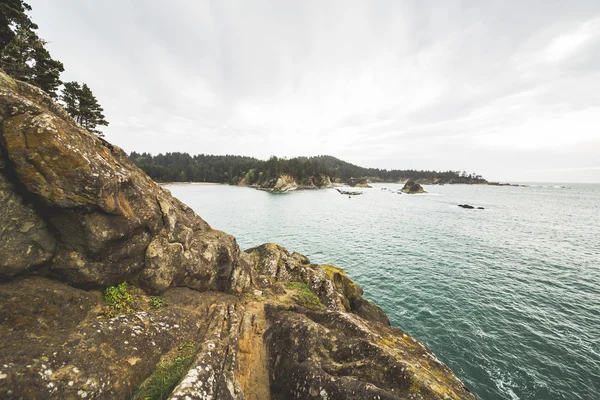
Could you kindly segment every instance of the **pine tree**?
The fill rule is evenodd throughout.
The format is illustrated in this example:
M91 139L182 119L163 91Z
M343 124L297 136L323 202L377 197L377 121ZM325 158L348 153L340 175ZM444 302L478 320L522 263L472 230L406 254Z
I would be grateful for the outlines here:
M0 53L15 38L15 31L22 27L26 26L31 30L37 29L39 27L32 22L26 14L26 11L31 11L31 6L21 0L2 0L0 3Z
M60 99L64 104L66 111L79 123L78 119L79 107L79 98L81 95L81 86L77 82L73 81L73 82L65 82L60 97Z
M30 6L20 0L1 0L0 5L0 65L7 74L15 78L38 86L52 97L56 97L56 90L61 85L60 74L65 68L61 62L52 58L45 46L47 42L37 36L35 30L39 27L32 22L25 12L31 10Z
M95 128L99 125L107 126L108 124L103 113L103 109L99 104L88 85L84 83L81 85L77 82L65 82L60 98L64 105L66 110L76 121L79 125L102 138L104 133Z
M29 82L39 87L46 92L53 98L57 97L56 92L58 88L62 83L60 79L60 73L64 71L64 67L61 61L52 59L49 52L42 45L46 43L41 40L41 45L36 47L34 51L34 57L35 63L33 69L33 77Z

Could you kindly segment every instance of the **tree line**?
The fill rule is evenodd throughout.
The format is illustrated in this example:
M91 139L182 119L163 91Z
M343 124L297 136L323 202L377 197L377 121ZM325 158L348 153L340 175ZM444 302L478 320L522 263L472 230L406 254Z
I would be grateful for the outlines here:
M33 22L27 13L32 10L30 5L21 0L0 0L0 67L10 76L18 80L26 82L38 87L48 94L52 98L60 100L69 114L73 117L80 126L99 136L103 136L101 131L96 127L109 125L103 113L103 109L87 84L75 82L62 82L60 75L64 70L63 63L53 58L46 48L47 42L37 35L38 25Z
M157 182L204 182L237 184L241 183L249 185L261 184L282 174L289 174L300 184L308 184L312 178L322 175L328 176L332 181L345 182L352 178L368 178L372 181L394 182L407 179L447 183L486 183L485 179L479 175L465 172L453 171L392 170L360 167L330 156L299 157L287 159L274 156L265 161L250 157L231 155L218 156L201 154L192 156L187 153L178 152L154 155L147 153L131 152L130 157L133 162Z

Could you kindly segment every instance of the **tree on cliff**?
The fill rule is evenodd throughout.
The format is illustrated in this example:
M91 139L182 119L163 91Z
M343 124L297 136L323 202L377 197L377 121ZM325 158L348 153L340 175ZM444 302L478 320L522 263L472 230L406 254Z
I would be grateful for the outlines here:
M31 6L21 0L1 0L0 5L0 65L8 75L20 80L36 85L53 97L56 97L56 91L61 83L59 74L65 70L61 62L52 58L45 46L47 42L40 38L35 31L38 27L25 13L31 10Z
M95 128L100 125L105 126L109 124L105 119L102 108L99 104L88 85L84 83L81 85L77 82L65 82L60 98L65 106L66 111L84 128L94 133L100 137L103 137L102 132Z
M29 26L29 29L37 29L37 25L34 24L24 12L31 10L31 6L19 0L2 0L0 3L0 53L16 36L15 31L22 26Z

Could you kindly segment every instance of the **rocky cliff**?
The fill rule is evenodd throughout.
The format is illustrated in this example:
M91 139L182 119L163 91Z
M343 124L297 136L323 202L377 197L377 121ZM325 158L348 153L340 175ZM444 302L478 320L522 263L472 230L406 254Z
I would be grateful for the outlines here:
M270 243L242 252L233 237L216 230L133 165L122 150L77 127L64 111L38 89L12 79L0 72L0 327L0 397L10 399L120 399L131 398L212 399L474 399L460 381L422 344L399 329L391 327L383 311L363 297L362 291L339 267L313 264L304 256Z
M333 186L329 177L325 175L316 175L305 179L299 183L289 174L281 174L276 178L267 179L252 186L256 187L257 189L276 193L283 193L300 189L312 189L331 188ZM246 179L244 178L237 184L242 185L247 185Z
M258 189L272 192L277 193L282 193L298 189L298 185L292 176L285 174L281 174L276 178L270 179L258 185Z

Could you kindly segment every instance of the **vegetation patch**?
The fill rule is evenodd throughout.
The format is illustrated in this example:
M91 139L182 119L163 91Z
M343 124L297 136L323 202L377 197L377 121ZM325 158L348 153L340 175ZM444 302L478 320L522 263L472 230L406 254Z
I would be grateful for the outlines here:
M296 290L296 294L295 299L301 305L305 307L318 307L322 305L319 299L310 289L305 283L297 282L286 282L285 284L288 289Z
M342 275L346 275L346 273L344 269L335 266L330 264L324 264L322 266L325 271L333 282L335 274L338 273Z
M175 353L163 359L157 366L152 374L137 390L131 399L138 400L167 400L175 388L188 371L192 364L197 351L197 347L194 341L182 343L177 349Z
M129 293L127 282L123 282L116 286L111 286L105 289L103 293L104 299L108 306L108 309L105 314L109 318L119 315L133 312L133 296Z
M165 304L164 300L159 296L151 296L150 299L150 305L154 308L158 308L156 309L163 307Z

